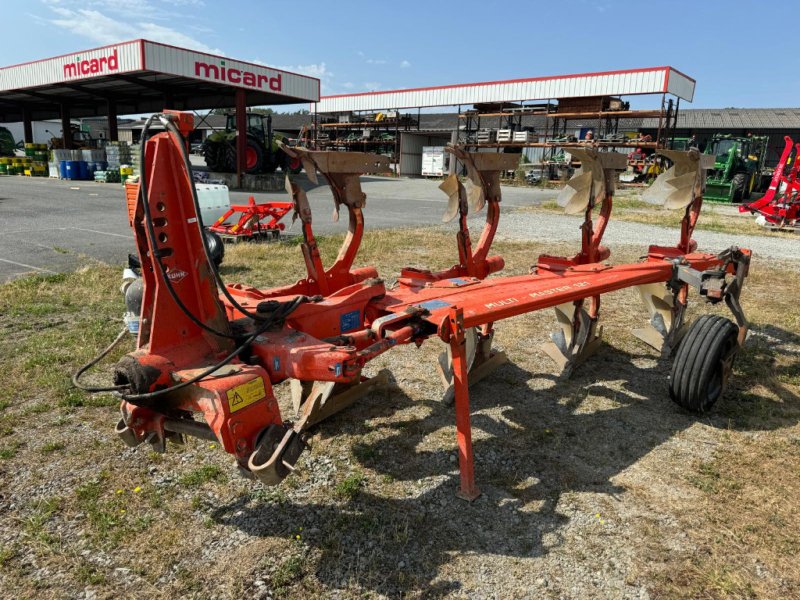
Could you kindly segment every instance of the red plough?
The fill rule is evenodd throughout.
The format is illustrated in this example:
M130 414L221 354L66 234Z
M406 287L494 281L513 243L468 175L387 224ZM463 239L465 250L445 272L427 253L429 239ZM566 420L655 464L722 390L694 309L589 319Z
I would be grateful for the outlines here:
M279 221L292 210L292 202L272 202L257 204L251 195L247 205L231 205L229 210L218 219L209 229L221 236L223 240L245 240L252 241L265 238L270 239L279 237L281 231L285 230L285 225ZM233 220L234 215L239 215L237 219Z
M349 216L348 232L336 261L325 268L312 231L312 217L304 190L289 182L295 215L301 219L306 277L288 286L266 289L223 284L206 255L201 234L193 219L191 181L181 167L183 149L170 122L164 119L168 131L147 140L141 196L134 219L135 236L143 266L144 287L138 347L115 366L115 384L122 401L117 433L130 447L146 442L163 452L167 442L188 434L217 441L236 458L243 474L275 486L294 470L310 428L369 393L378 393L386 377L365 378L362 371L370 360L400 345L442 340L448 350L440 359L443 378L454 400L461 483L457 494L471 500L480 494L475 483L470 424L469 384L488 375L507 358L491 349L496 322L545 308L555 308L558 327L545 351L567 372L600 348L600 298L604 293L635 286L642 292L648 323L636 334L650 345L676 347L669 386L670 397L687 409L704 412L721 396L734 357L746 334L748 326L738 301L749 263L750 252L734 248L718 254L698 253L691 236L701 208L706 162L696 151L668 154L675 166L659 177L648 199L684 211L682 234L676 246L651 246L644 260L635 264L609 265L610 251L600 243L611 214L616 172L625 167L625 156L581 150L582 168L558 199L568 212L584 214L581 249L572 257L541 256L528 275L488 277L504 268L502 257L489 255L500 216L499 172L516 165L516 156L451 150L467 169L466 185L453 176L441 185L450 200L444 220L460 217L456 241L458 264L439 272L415 268L403 269L394 286L387 285L373 267L353 268L363 231L366 197L360 186L360 175L388 171L386 157L357 153L290 150L313 180L319 170L331 187L337 213L344 206ZM691 287L711 302L726 301L737 321L703 316L688 328L682 322ZM291 380L296 419L282 416L272 390L274 384ZM487 207L487 217L480 238L473 248L467 226L467 212Z
M755 202L740 205L739 211L757 214L757 223L769 229L776 230L800 230L800 180L798 176L800 171L800 164L798 160L800 156L800 143L794 144L790 136L785 136L785 147L778 165L775 170L769 187L764 196ZM792 153L794 149L794 162L785 175L786 167Z

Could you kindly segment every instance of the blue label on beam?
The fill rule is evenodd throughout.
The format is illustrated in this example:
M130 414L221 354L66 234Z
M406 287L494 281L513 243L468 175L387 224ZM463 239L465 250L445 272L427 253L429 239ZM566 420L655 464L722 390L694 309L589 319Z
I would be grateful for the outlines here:
M451 306L451 304L447 302L440 300L431 300L415 305L416 307L424 309L429 310L429 311Z
M342 333L356 329L361 325L360 313L359 309L340 315L340 332Z

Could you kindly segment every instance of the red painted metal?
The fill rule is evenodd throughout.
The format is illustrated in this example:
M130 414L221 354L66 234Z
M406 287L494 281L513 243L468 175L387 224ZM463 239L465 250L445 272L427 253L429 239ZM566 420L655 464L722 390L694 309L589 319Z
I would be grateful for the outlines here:
M471 501L479 496L480 492L475 484L474 475L474 460L471 435L470 410L468 384L468 368L466 356L466 345L464 327L463 312L461 308L451 307L448 316L448 332L453 364L453 374L455 397L455 406L457 441L460 476L460 486L457 494L464 499Z
M800 156L800 143L794 144L790 136L785 136L785 145L780 161L773 174L769 188L763 197L752 203L740 205L739 211L762 215L766 226L777 229L788 228L797 229L800 224L800 164L798 160ZM795 153L794 162L786 174L786 166L789 161L793 149Z
M418 344L437 336L451 346L460 473L460 496L470 499L476 498L471 437L465 330L476 327L488 334L496 321L571 302L577 303L635 285L673 281L677 262L699 271L724 268L733 275L734 266L715 255L693 252L692 232L700 206L700 198L688 210L678 246L652 246L643 262L613 266L600 262L610 254L600 244L611 209L610 193L605 200L596 228L591 220L592 206L586 209L581 251L574 257L543 257L530 274L484 279L487 269L468 270L486 260L499 215L498 199L488 199L487 224L470 268L469 253L464 252L456 275L402 276L395 287L387 287L373 268L352 269L363 231L362 202L346 204L350 218L349 233L333 266L324 271L313 234L310 215L303 213L304 255L310 276L292 285L263 290L232 284L226 287L248 311L258 311L267 299L283 304L301 295L310 296L287 317L262 330L226 299L220 301L210 266L205 258L188 180L176 142L167 134L156 135L147 142L145 157L150 212L155 226L152 237L145 225L142 203L136 209L134 229L146 287L138 349L118 363L117 372L135 395L170 388L217 364L235 345L226 335L235 330L241 335L257 334L247 350L210 376L190 386L145 403L123 402L123 421L139 441L151 436L161 441L169 436L168 419L189 419L188 415L200 414L215 437L242 467L267 464L264 456L252 461L276 427L283 437L275 452L289 452L317 405L313 393L294 427L284 424L271 386L289 378L317 384L330 382L346 386L364 381L362 371L367 362L401 344ZM216 335L197 325L178 307L154 258L160 256L175 294L204 325L224 335ZM293 207L301 212L308 210L295 190ZM282 465L294 464L281 453ZM332 182L341 173L330 173Z
M252 195L246 205L232 205L209 229L221 235L250 239L269 234L274 234L284 230L286 226L279 221L292 210L292 202L270 202L257 205ZM230 221L235 215L239 215L235 222Z

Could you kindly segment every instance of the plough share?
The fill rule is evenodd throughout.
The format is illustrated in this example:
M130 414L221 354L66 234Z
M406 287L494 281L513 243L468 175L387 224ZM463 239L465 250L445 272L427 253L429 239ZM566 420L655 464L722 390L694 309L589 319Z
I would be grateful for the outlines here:
M333 195L336 218L342 208L348 213L348 231L336 261L325 268L312 229L312 214L304 190L286 177L294 214L302 222L302 253L308 276L292 284L267 290L221 282L205 248L181 141L168 116L160 116L168 131L151 136L143 146L144 175L134 220L135 237L143 269L143 296L137 349L115 364L115 388L122 400L117 433L130 447L146 442L163 452L167 440L180 441L185 434L217 441L234 456L243 474L275 486L294 470L311 427L383 385L386 376L364 377L364 367L374 358L402 344L419 345L437 337L447 345L440 361L442 377L454 402L460 474L459 496L471 500L479 495L474 479L468 384L486 377L507 358L491 349L496 322L545 308L555 308L558 327L544 349L567 374L601 345L600 302L602 294L634 286L641 292L649 322L635 334L658 349L677 346L668 389L673 400L689 410L706 411L719 398L748 326L738 301L751 254L735 247L718 254L699 253L691 236L701 209L706 162L698 152L668 152L674 167L661 175L649 193L649 200L685 211L681 235L676 246L651 246L641 263L609 265L610 251L600 243L611 214L616 172L625 169L625 156L588 149L574 151L583 166L558 197L567 212L584 216L581 247L572 257L542 255L527 275L488 277L503 269L503 258L490 253L500 216L500 172L515 167L517 156L448 149L466 169L466 182L452 175L440 186L450 199L444 221L458 218L457 264L440 272L410 267L402 269L394 286L388 286L373 267L353 267L363 234L366 197L360 187L360 175L389 171L386 157L354 152L317 152L294 147L286 150L301 161L312 182L323 173ZM686 328L683 319L691 287L712 303L726 301L736 320L705 316ZM296 419L285 419L273 394L273 385L290 379ZM473 246L466 216L485 207L487 215L482 232Z

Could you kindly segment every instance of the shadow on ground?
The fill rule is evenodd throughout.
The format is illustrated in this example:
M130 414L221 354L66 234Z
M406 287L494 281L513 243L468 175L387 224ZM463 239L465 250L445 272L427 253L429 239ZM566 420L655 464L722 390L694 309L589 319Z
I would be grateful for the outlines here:
M436 581L443 566L465 554L490 554L517 557L540 557L562 543L561 532L571 518L559 512L559 500L570 491L614 495L626 491L611 480L668 439L700 420L713 427L772 428L796 422L800 415L800 398L785 389L770 390L783 399L779 410L773 397L750 392L740 401L728 395L719 411L704 417L693 416L669 402L666 386L667 362L663 358L650 368L642 369L633 364L637 358L653 358L652 354L634 355L606 345L604 351L576 371L571 381L561 381L551 375L536 374L557 383L558 388L530 389L531 374L509 363L471 390L477 482L484 495L471 504L453 496L459 479L452 460L454 444L445 450L425 450L427 438L445 430L453 435L453 408L436 401L414 401L396 387L375 403L367 401L321 426L325 435L342 431L358 440L352 451L362 466L378 473L380 478L408 494L379 495L367 489L343 503L334 500L317 503L269 503L243 498L216 511L215 519L258 537L290 536L302 526L304 541L322 551L314 574L323 585L333 589L353 585L391 596L422 590L425 597L439 597L460 589L459 581ZM745 352L748 368L764 368L771 360L768 348L758 340L762 334L791 345L800 342L799 336L773 327L757 333ZM383 418L422 403L431 413L426 418L387 422ZM582 412L582 405L587 395L606 397L608 409ZM432 481L432 487L420 486L420 480ZM762 419L766 410L774 418Z

